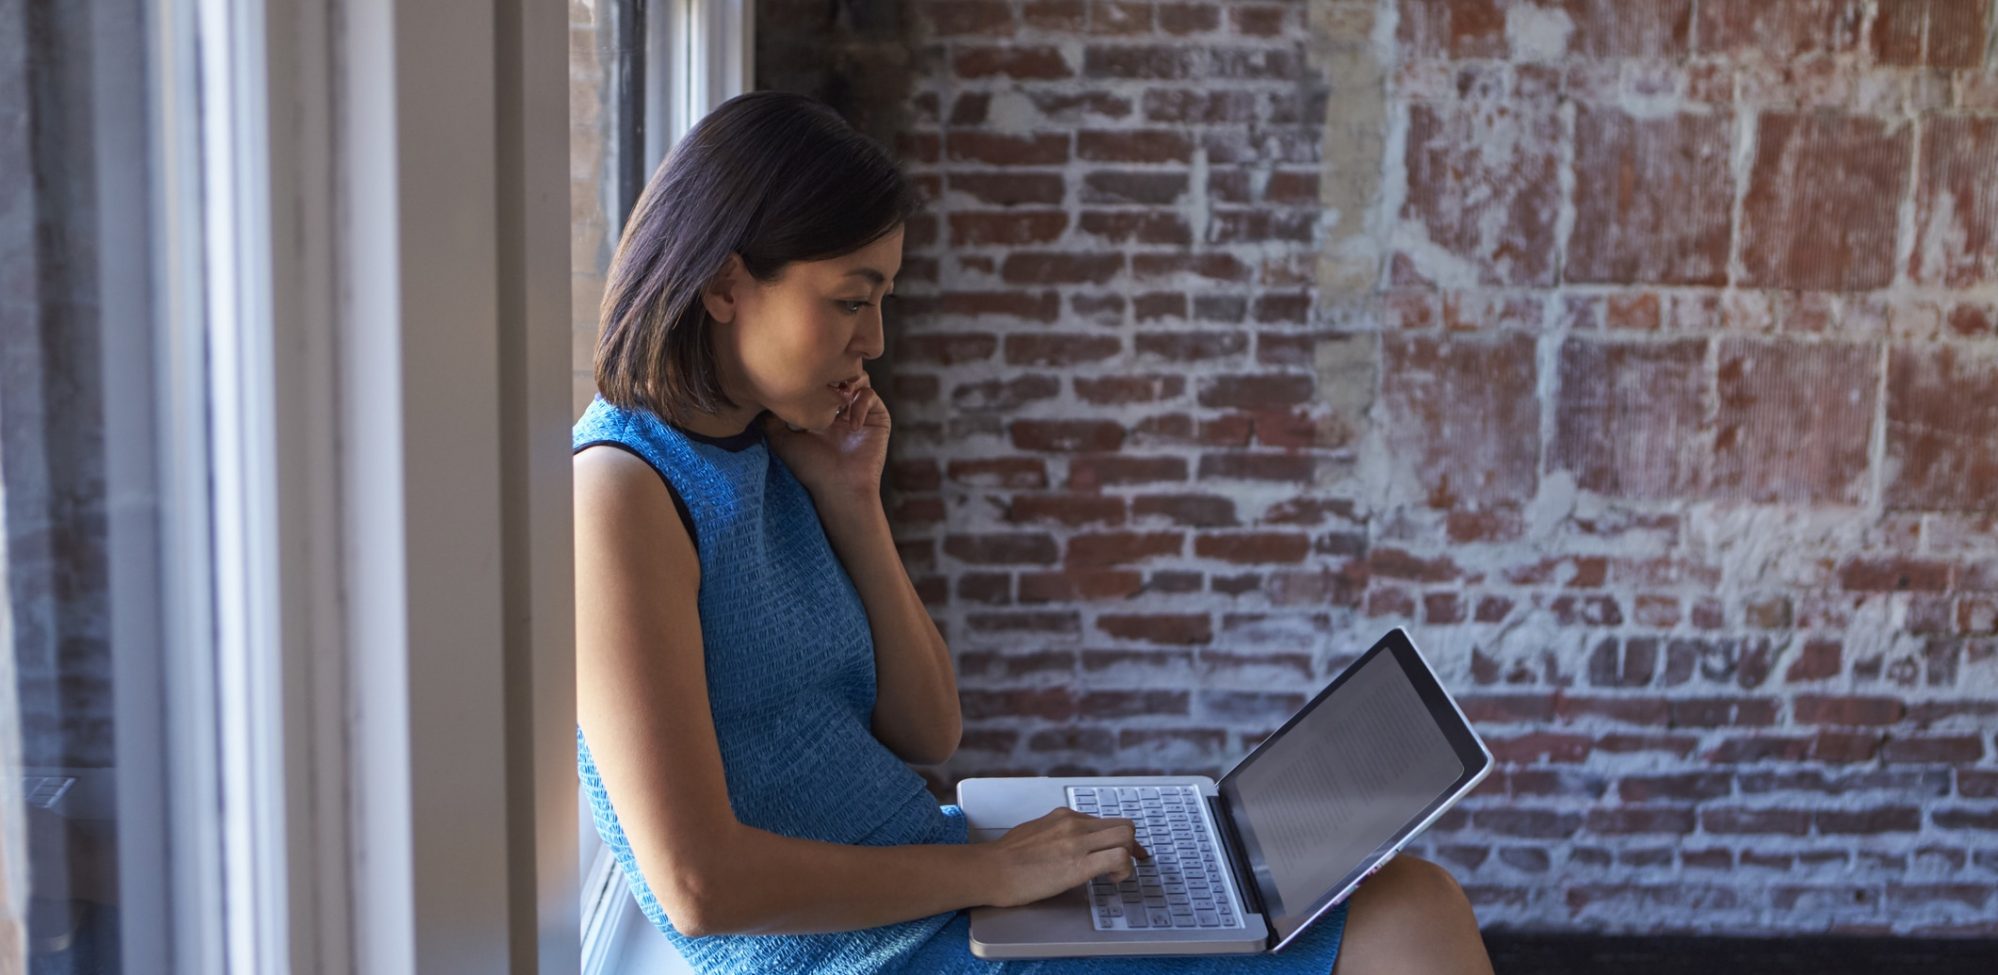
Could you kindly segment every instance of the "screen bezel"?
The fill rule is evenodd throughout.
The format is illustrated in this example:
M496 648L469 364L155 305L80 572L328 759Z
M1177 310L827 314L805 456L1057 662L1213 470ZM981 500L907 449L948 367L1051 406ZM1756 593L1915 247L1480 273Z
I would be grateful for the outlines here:
M1489 774L1493 765L1492 755L1443 687L1404 629L1397 627L1389 632L1231 768L1216 784L1224 808L1238 834L1247 859L1241 870L1254 883L1265 907L1264 918L1270 932L1268 942L1271 952L1284 947L1348 894L1374 865L1427 826L1447 808ZM1269 873L1254 869L1261 861L1260 852L1242 805L1238 776L1278 743L1307 716L1333 696L1354 674L1382 653L1389 654L1401 668L1465 768L1463 774L1428 804L1417 818L1379 846L1337 884L1323 894L1306 909L1275 916L1267 907L1280 903L1275 889L1264 879Z

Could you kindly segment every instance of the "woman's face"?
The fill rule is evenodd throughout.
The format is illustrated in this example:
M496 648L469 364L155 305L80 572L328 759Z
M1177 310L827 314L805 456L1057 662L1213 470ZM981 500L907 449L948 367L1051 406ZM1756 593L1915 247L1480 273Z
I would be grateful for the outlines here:
M882 303L901 267L904 232L898 228L851 254L821 261L795 262L784 267L775 283L755 281L733 257L723 283L703 295L716 325L713 336L721 366L724 389L737 404L749 410L766 409L795 428L821 430L833 423L854 386L868 384L862 364L881 355L884 348Z

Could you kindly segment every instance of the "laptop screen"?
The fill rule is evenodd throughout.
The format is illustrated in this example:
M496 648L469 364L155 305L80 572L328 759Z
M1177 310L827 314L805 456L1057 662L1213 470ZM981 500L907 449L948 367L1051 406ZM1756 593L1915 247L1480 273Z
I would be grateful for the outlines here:
M1248 854L1248 865L1277 941L1285 941L1330 905L1332 899L1356 880L1371 858L1417 827L1471 777L1482 773L1490 761L1399 629L1366 654L1225 777L1219 787Z

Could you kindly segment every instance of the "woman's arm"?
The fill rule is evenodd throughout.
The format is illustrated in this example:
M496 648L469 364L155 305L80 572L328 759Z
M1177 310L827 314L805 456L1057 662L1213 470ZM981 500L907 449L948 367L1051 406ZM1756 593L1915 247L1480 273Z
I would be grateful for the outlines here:
M949 649L911 582L897 550L878 494L821 505L820 512L829 541L853 580L866 609L875 648L878 693L872 723L873 734L902 759L913 764L939 764L954 754L961 736L961 712Z
M612 448L591 448L576 455L576 555L579 722L636 855L637 863L677 929L692 936L726 932L792 933L862 929L986 903L993 895L996 873L981 847L940 845L888 847L848 846L787 837L742 825L730 807L707 693L698 615L699 560L658 476L642 461Z

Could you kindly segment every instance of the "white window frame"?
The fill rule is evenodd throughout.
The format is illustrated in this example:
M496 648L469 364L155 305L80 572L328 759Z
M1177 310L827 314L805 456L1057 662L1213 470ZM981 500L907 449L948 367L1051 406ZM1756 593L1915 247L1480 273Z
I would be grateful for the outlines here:
M645 0L642 128L647 176L695 122L726 100L754 87L754 9L752 0ZM582 897L582 975L614 975L630 970L631 938L637 935L628 886L584 809L579 815L580 861L585 867Z
M158 0L148 10L158 346L135 370L158 385L151 463L160 496L156 530L162 647L157 657L117 650L124 958L176 975L576 972L579 965L570 466L566 9L537 0ZM114 634L136 632L146 613L114 614ZM130 425L108 430L107 443L132 443Z

